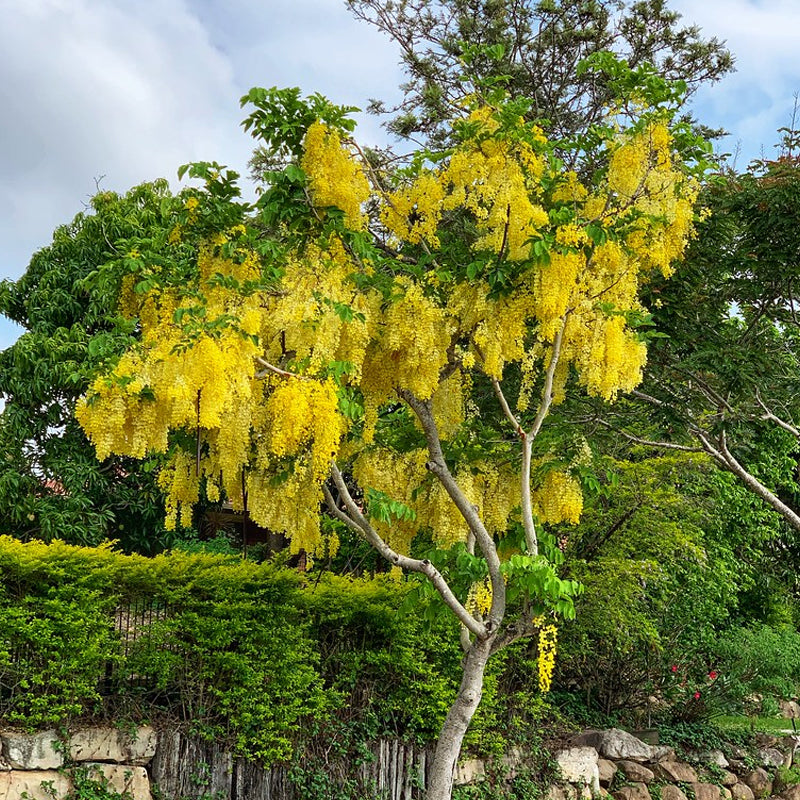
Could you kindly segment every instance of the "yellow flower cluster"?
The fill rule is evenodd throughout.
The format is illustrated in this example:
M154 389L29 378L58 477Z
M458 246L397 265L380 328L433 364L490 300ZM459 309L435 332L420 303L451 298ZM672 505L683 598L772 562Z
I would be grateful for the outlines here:
M569 474L556 470L549 470L542 483L534 492L532 497L533 511L542 523L557 524L563 522L578 524L583 508L583 496L579 483Z
M192 527L192 511L199 498L199 478L196 469L196 460L182 449L176 449L168 461L161 469L158 476L158 486L165 494L166 515L165 526L168 530L174 530L178 524L183 527Z
M478 145L464 147L453 154L447 167L441 174L441 181L449 189L443 205L445 209L466 208L475 215L480 235L475 245L476 249L489 250L502 255L510 261L524 260L529 257L531 240L537 236L539 230L549 223L549 216L540 203L531 199L537 192L532 179L540 178L543 165L534 175L526 174L517 156L507 143L489 139Z
M555 663L557 644L557 628L555 624L545 624L542 616L533 621L539 625L538 646L538 660L537 658L539 689L543 694L550 690Z
M490 578L488 576L483 579L472 584L469 590L465 604L465 608L474 615L484 617L489 613L492 604L493 592Z
M308 459L301 457L294 461L289 472L278 475L274 471L255 469L248 472L246 482L248 510L252 519L260 525L273 531L284 533L290 540L290 552L296 553L302 550L313 555L325 546L320 529L320 506L324 500L319 481L315 477Z
M416 245L424 240L433 247L438 247L439 241L436 233L441 215L444 196L444 188L436 176L428 172L423 172L413 183L394 192L386 198L386 202L381 211L381 220L399 239Z
M335 387L331 380L320 382L311 379L289 378L282 381L270 395L265 404L264 414L268 422L266 444L270 452L277 457L296 456L306 451L311 478L319 484L329 473L331 459L335 456L341 438L345 432L344 421L338 411L338 399Z
M418 515L418 520L398 519L388 523L378 520L373 520L376 529L391 546L400 552L406 553L410 552L410 544L419 527L420 522L425 523L419 516L421 509L418 504L417 494L422 484L430 481L425 465L428 455L426 450L420 449L401 454L389 449L376 447L363 450L358 456L353 465L353 475L364 490L368 487L383 493L404 504Z
M342 144L338 133L318 120L309 127L304 142L304 153L300 164L308 177L311 199L315 206L321 209L332 206L344 211L346 224L353 230L362 229L367 222L360 208L370 194L369 184L360 165Z
M472 112L469 119L480 124L475 137L460 144L451 155L448 163L436 170L425 170L409 185L386 197L382 213L383 224L402 242L417 243L424 239L434 246L438 244L436 232L443 211L464 208L474 215L480 235L474 245L476 249L490 250L512 261L527 259L530 253L530 243L549 222L549 216L537 198L541 194L540 181L545 169L545 162L529 141L522 140L515 143L492 136L499 126L492 109L485 106ZM530 138L540 147L546 140L537 128Z

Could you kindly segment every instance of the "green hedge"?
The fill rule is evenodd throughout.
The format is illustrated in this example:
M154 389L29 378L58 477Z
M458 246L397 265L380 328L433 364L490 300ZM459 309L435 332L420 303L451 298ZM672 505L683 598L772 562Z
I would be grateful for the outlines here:
M389 578L359 579L329 575L307 577L290 570L231 557L177 552L152 558L123 555L108 547L80 548L60 543L26 543L0 536L0 721L31 728L67 724L80 718L126 714L139 719L180 721L200 734L226 743L238 754L269 762L289 759L297 742L315 733L346 746L356 730L360 739L388 735L425 741L434 738L457 688L460 655L456 632L449 628L421 631L416 620L399 612L405 585ZM145 617L120 627L120 609L146 609Z

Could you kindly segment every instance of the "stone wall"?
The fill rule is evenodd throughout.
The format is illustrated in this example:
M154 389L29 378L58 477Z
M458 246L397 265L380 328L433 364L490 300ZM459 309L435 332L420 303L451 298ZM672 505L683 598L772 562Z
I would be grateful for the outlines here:
M263 769L230 755L212 743L200 742L175 731L158 734L149 726L130 730L97 727L75 730L64 743L54 730L31 734L0 729L0 799L9 800L51 800L64 797L83 774L88 775L137 800L152 800L151 782L158 786L158 796L170 800L211 797L229 800L301 800L301 795L284 768ZM762 737L756 753L732 748L729 760L721 751L699 752L679 760L673 748L650 745L622 730L584 731L552 751L563 779L548 789L547 800L577 800L605 797L621 800L759 800L771 797L800 800L800 785L782 785L777 767L800 767L800 736ZM373 747L373 758L356 767L348 763L330 762L330 780L354 780L362 792L387 800L417 800L431 757L430 751L384 740ZM486 780L486 765L478 760L464 760L455 775L457 785ZM525 752L516 750L504 759L504 771L510 775L526 764Z
M586 731L572 738L566 746L554 752L565 780L565 785L550 787L548 800L574 800L575 795L612 797L616 800L759 800L769 797L778 797L784 800L800 800L800 784L782 784L777 771L778 767L800 766L800 735L761 736L758 749L751 753L733 746L730 761L721 751L695 752L680 760L671 747L652 746L623 731L613 729L604 731Z
M156 753L157 737L152 728L142 727L130 732L109 728L86 728L75 731L64 743L54 730L30 734L9 730L0 730L0 797L4 800L52 800L53 796L64 797L81 774L86 774L107 784L119 793L127 792L136 800L152 800L147 768Z

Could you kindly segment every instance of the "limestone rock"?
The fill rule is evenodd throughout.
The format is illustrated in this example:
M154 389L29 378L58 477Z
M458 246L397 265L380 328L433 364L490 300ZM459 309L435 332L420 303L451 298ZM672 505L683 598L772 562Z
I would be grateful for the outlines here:
M115 764L99 763L87 763L86 766L90 773L102 776L111 788L119 794L126 794L137 800L152 800L149 779L145 767Z
M787 787L781 792L779 796L785 800L800 800L800 784L794 784Z
M772 783L768 774L764 769L759 767L745 775L743 778L744 783L752 790L755 798L762 798L771 794L772 788Z
M693 768L684 762L674 761L663 761L653 766L653 771L658 779L670 782L698 783L698 778L696 772Z
M625 786L612 793L612 797L616 800L652 800L651 796L647 787L644 783L634 783L630 785Z
M655 763L666 761L675 761L677 757L674 748L662 745L652 747L650 762Z
M715 749L716 750L704 751L696 754L699 762L703 764L716 766L724 769L729 766L729 762L721 750Z
M786 701L782 700L778 703L780 710L781 716L788 719L795 719L800 718L800 705L794 701Z
M784 764L784 754L774 746L761 748L758 752L758 757L761 765L767 768L772 768L780 766Z
M0 738L4 759L12 769L31 770L52 770L60 768L63 764L63 755L58 751L59 742L58 735L53 729L35 734L28 734L8 730L0 732Z
M468 784L480 781L485 778L485 766L483 761L478 759L470 759L461 762L457 765L454 777L454 785L461 785Z
M687 800L686 794L684 793L682 789L677 786L670 784L666 784L661 787L660 794L661 800Z
M654 772L636 761L620 760L617 764L618 769L622 771L627 779L633 782L640 782L646 784L651 783L655 777Z
M713 784L702 782L696 782L691 784L691 788L694 795L695 800L721 800L721 792L720 787L715 784Z
M54 797L65 797L71 789L69 778L55 770L35 770L25 771L15 770L0 773L0 797L4 800L50 800Z
M545 800L576 800L578 794L574 786L554 784L549 786L545 795Z
M730 787L738 783L738 777L732 772L728 770L724 769L721 772L720 782L726 787Z
M618 770L616 764L612 761L603 758L599 758L598 761L599 781L601 785L606 787L611 784Z
M69 740L69 753L72 760L78 762L105 762L129 764L140 766L147 765L152 759L156 751L157 737L155 731L149 727L141 727L130 733L112 727L95 727L81 729L72 733Z
M570 744L576 747L586 746L595 748L600 756L607 759L617 760L621 759L642 762L653 760L655 748L643 742L631 734L619 729L611 729L602 731L594 730L586 731L572 738Z
M554 752L554 757L558 764L564 779L571 783L588 787L593 795L599 792L600 786L599 777L598 754L595 748L587 746L573 747Z

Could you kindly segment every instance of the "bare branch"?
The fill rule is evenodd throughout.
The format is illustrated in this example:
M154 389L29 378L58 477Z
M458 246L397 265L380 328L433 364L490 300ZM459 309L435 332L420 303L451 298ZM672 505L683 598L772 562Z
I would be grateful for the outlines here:
M305 376L304 376L284 370L270 363L260 356L256 356L255 360L266 369L256 373L256 378L263 378L270 373L285 377L291 377L303 380L309 379Z
M436 476L454 503L474 535L477 544L486 561L492 586L492 604L486 627L490 633L498 629L505 615L506 589L494 540L486 529L476 509L465 496L449 469L443 454L439 434L433 415L430 401L421 401L409 391L400 389L397 394L408 404L419 420L426 438L430 459L425 467Z
M761 498L784 518L795 530L800 531L800 516L791 508L774 494L736 460L728 448L726 437L723 431L719 438L718 461L729 471L739 477L748 489Z
M599 424L609 429L622 436L629 441L645 446L656 448L661 448L675 450L683 452L700 453L709 451L704 447L692 447L664 441L657 441L644 439L636 436L616 427L607 421L598 417L594 420Z
M505 417L514 429L518 436L522 436L524 432L518 419L513 413L503 392L498 378L492 378L492 384L494 391Z
M528 435L531 440L537 436L545 419L549 412L552 403L554 378L560 356L564 333L570 315L568 311L562 319L562 323L553 341L550 360L545 377L545 382L542 393L542 399L536 417Z
M758 404L764 412L761 419L773 422L783 429L795 436L795 437L800 438L800 429L776 416L765 404L757 390L756 392L756 400Z

